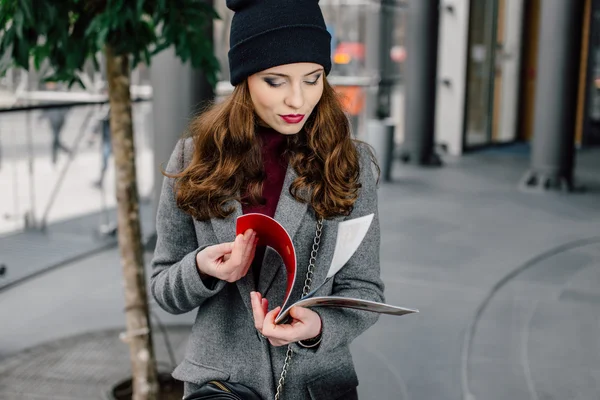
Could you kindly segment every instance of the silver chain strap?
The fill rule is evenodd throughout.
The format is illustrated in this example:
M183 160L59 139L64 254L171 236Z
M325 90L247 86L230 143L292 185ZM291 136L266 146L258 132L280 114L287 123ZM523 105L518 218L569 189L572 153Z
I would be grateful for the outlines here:
M314 275L314 271L316 264L316 259L319 248L323 225L323 220L322 217L317 220L317 226L315 236L312 247L308 269L302 295L303 297L310 293L310 288L312 284L312 278ZM280 400L283 387L287 373L291 360L293 354L292 349L292 345L288 344L286 356L276 391L275 400Z

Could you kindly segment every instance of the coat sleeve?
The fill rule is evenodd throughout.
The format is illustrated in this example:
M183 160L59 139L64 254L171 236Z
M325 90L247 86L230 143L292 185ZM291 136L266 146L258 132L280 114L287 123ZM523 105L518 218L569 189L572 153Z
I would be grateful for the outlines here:
M376 178L373 173L372 164L367 148L360 144L359 153L361 158L360 169L360 181L362 186L352 213L346 219L353 219L373 213L374 217L367 233L360 246L347 263L334 277L331 295L364 299L379 302L384 302L384 285L380 277L380 230L378 214ZM294 342L293 350L299 353L318 355L348 344L378 320L379 314L370 312L345 308L329 307L316 307L312 310L320 315L322 322L322 339L320 344L316 349L304 348Z
M205 238L197 238L193 218L178 208L176 204L173 179L164 177L156 218L157 244L152 262L151 291L157 303L166 311L173 314L179 314L187 312L202 305L204 301L217 293L225 286L225 282L210 278L204 281L200 276L196 263L196 256L198 252L215 243L205 243ZM193 146L192 139L182 139L177 144L167 166L166 171L170 173L179 172L184 168L186 148Z

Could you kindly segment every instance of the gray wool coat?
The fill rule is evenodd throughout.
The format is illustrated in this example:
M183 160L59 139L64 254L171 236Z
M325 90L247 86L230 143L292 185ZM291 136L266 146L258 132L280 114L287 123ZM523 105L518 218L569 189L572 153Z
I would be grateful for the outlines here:
M196 220L176 207L172 179L164 178L157 216L158 241L152 262L151 291L158 304L168 312L178 314L197 309L195 321L191 331L184 359L173 372L173 377L186 383L187 392L211 380L221 380L241 383L254 389L264 400L273 399L286 354L287 346L275 347L259 336L254 326L250 297L250 292L256 290L268 299L270 309L282 304L286 285L285 269L279 255L269 247L265 252L259 282L255 282L252 271L234 284L218 280L208 287L200 277L195 260L197 253L208 246L235 240L235 218L242 214L240 202L232 201L235 212L226 219ZM293 345L293 355L282 395L282 400L321 400L354 398L358 382L348 345L352 340L377 321L378 314L349 309L317 307L313 309L322 318L322 342L316 350ZM356 252L344 267L316 294L355 297L376 301L384 301L379 262L380 233L377 209L376 183L367 151L362 145L358 147L361 158L360 177L362 188L350 216L325 219L313 282L320 283L324 281L335 247L337 224L341 221L374 213L375 217L367 235ZM293 299L300 299L308 265L317 222L312 208L295 200L289 193L289 186L297 176L292 167L288 168L275 217L289 232L297 252L298 276L292 295ZM167 172L181 171L190 161L193 153L193 140L179 140L167 166Z

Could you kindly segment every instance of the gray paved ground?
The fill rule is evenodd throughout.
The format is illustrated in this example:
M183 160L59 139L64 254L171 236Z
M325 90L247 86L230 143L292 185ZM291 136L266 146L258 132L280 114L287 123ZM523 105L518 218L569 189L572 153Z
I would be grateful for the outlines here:
M112 208L105 211L96 212L83 216L63 221L49 225L45 231L31 229L23 231L0 238L0 265L5 266L6 270L4 277L0 281L0 292L26 279L31 279L39 274L89 256L103 250L114 248L117 244L117 238L114 234L114 229L116 225L116 210ZM140 208L142 224L142 232L144 239L151 234L153 227L151 223L153 208L149 200L143 199Z
M586 194L537 194L520 192L516 185L529 163L526 155L506 150L466 156L450 162L442 169L422 169L395 165L394 182L383 184L379 192L382 229L382 270L388 302L420 309L420 314L396 318L383 315L376 325L353 343L352 347L360 382L359 391L362 399L533 399L596 399L600 398L600 242L600 152L579 153L577 175L590 188ZM116 248L64 266L0 293L0 398L34 399L40 396L20 394L14 397L17 374L6 374L21 365L35 366L30 355L53 354L56 360L42 366L46 377L54 371L69 373L63 361L69 359L69 346L58 346L66 337L91 332L98 336L80 335L73 344L95 337L107 344L123 324L120 269ZM171 316L157 309L156 314L164 324L190 323L194 315ZM82 398L74 392L61 392L60 399Z

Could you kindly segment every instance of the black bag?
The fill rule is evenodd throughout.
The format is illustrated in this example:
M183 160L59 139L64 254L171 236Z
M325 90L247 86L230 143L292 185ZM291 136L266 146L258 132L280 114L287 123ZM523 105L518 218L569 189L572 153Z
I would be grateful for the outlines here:
M210 381L194 392L184 398L183 400L261 400L260 396L253 390L241 384L219 381Z

